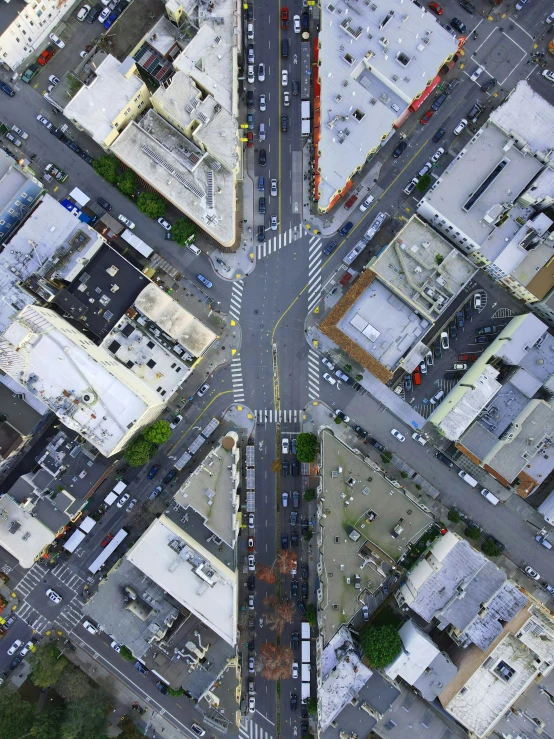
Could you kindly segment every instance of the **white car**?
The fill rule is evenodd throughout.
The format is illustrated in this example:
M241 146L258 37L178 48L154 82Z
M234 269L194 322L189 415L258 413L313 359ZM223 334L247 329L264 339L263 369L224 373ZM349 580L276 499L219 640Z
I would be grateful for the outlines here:
M248 662L248 668L249 672L255 672L255 662L254 657L249 657Z
M283 508L288 507L288 499L289 495L286 491L282 493L282 506L285 507Z
M83 5L79 10L76 16L77 20L81 22L83 22L89 13L91 9L92 8L88 5Z
M283 94L283 103L285 107L288 107L290 104L290 93L287 91L286 90ZM282 83L285 84L287 83Z
M110 647L119 653L121 648L121 646L117 641L113 640L110 645Z
M130 497L130 493L125 493L125 494L121 496L117 502L117 508L121 508L126 504Z
M247 24L247 39L253 41L254 39L254 27L252 23Z
M259 108L261 112L265 112L266 110L266 95L264 94L260 94L259 101Z
M545 70L542 72L542 76L546 78L549 81L554 83L554 72L553 72L549 70Z
M5 134L5 135L8 140L12 142L15 146L20 147L22 142L11 133L9 132Z
M291 575L296 575L297 573L297 565L298 563L296 559L292 562L291 569Z
M255 80L254 65L248 65L247 72L247 80L249 84L254 84Z
M90 622L91 621L85 620L82 625L89 633L93 634L97 634L99 629Z
M289 440L287 437L283 437L282 440L282 454L288 454L289 452Z
M445 153L445 149L441 147L440 147L431 158L430 160L433 164L437 162Z
M277 197L277 179L271 179L271 188L270 193L272 197Z
M135 223L121 214L118 216L118 220L119 220L125 224L128 228L132 230L135 228Z
M360 211L365 212L369 207L375 200L374 196L367 196L369 197L365 199L360 206Z
M276 231L278 226L277 216L272 216L271 219L271 230L272 230Z
M553 12L546 18L545 23L546 24L550 24L554 23L554 12Z
M170 231L172 227L166 220L162 218L158 218L157 221L166 231Z
M462 133L462 132L466 127L468 123L467 119L462 119L459 124L455 127L453 132L456 136Z
M417 183L416 181L410 181L403 191L405 194L410 195L416 187Z
M209 388L211 386L207 383L206 383L201 386L202 387L198 390L197 395L199 397L203 397Z
M330 371L334 371L335 367L335 365L326 357L322 357L321 360L322 364L324 364Z
M477 309L481 309L482 305L482 298L481 296L478 292L474 297L474 308Z
M108 17L112 11L107 7L102 10L97 19L99 22L104 23L104 22Z
M55 603L57 604L61 602L62 598L58 593L51 589L48 589L46 592L47 597Z
M405 437L397 430L392 428L391 433L398 441L403 442L405 441Z
M413 439L422 446L424 446L427 444L427 440L422 436L416 432L415 431L412 435L412 439Z
M292 667L292 677L293 679L297 679L298 677L298 664L297 662L293 662Z
M336 385L337 380L330 375L331 374L325 373L323 375L323 379L333 386Z
M44 125L49 129L52 128L52 123L49 122L46 118L39 114L39 115L36 116L37 121L38 121Z
M540 574L534 570L534 569L529 566L525 566L525 572L531 579L535 580L539 580L540 578Z
M137 499L133 498L130 502L126 509L127 512L131 512L137 502Z
M33 646L33 642L32 641L28 641L20 652L20 655L22 658L26 656Z
M265 80L265 66L263 63L259 63L258 68L258 81L260 82L264 82Z
M254 529L255 527L255 517L253 513L249 513L247 522L250 529Z
M9 656L13 655L22 645L23 641L19 639L15 641L14 642L8 650L7 652Z
M474 71L470 77L471 82L472 81L476 81L483 71L484 71L482 67L478 66L476 70Z
M426 175L432 169L432 165L431 162L427 162L418 173L418 175L420 178Z
M178 414L170 423L170 429L173 430L180 424L183 419L183 415Z
M89 54L91 52L88 52L84 50L82 50L79 54L82 59L86 58Z
M59 78L58 78L54 75L50 75L49 78L49 80L54 86L58 84L59 82Z
M62 49L65 47L65 43L57 36L53 33L52 32L49 36L50 39L58 48Z
M254 555L250 554L252 555L248 555L248 570L251 571L255 571L256 568L255 559Z
M440 340L441 346L443 350L448 350L449 348L449 339L448 334L446 331L442 331L440 335Z
M518 0L518 1L515 6L515 10L518 11L519 11L523 8L527 1L528 0Z
M248 597L248 609L250 610L254 610L255 608L255 603L254 596L253 594L249 594Z
M301 32L301 28L300 17L299 15L294 15L293 18L294 31L295 33L299 33Z
M288 70L282 70L282 86L287 86L288 84Z

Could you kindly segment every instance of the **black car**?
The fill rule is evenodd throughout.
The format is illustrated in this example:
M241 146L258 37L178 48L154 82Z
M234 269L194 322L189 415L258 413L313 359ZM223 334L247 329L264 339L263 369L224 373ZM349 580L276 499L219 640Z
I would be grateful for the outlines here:
M471 304L471 302L468 302L464 304L463 310L465 319L467 320L471 319L473 310Z
M301 569L301 573L302 579L307 580L309 576L309 569L307 565L306 564L302 564Z
M291 597L295 599L298 595L298 581L296 580L292 580L291 583Z
M301 730L301 736L308 734L309 730L309 722L305 720L302 720L301 723L300 732Z
M467 26L457 18L453 18L451 21L451 26L457 30L460 33L464 34L467 30Z
M142 663L137 660L134 665L137 670L142 674L148 674L148 671Z
M249 591L254 591L255 589L255 576L251 574L248 578L247 585Z
M297 547L298 545L298 535L296 531L292 531L294 532L291 532L291 546L293 547Z
M435 453L436 458L450 468L451 468L455 465L454 464L451 459L446 456L446 455L439 451Z
M282 116L281 117L281 131L283 132L287 132L288 128L288 116L284 115Z
M284 534L283 534L281 538L281 542L282 548L283 550L287 550L289 548L288 539L288 535Z
M63 138L63 132L59 129L55 127L53 127L49 129L49 133L53 135L60 140Z
M156 685L157 688L162 694L167 695L168 691L167 686L163 683L160 680Z
M289 54L289 44L288 40L285 39L281 41L281 56L283 59L287 59Z
M406 375L404 379L404 388L405 392L411 392L413 387L412 378L411 374L406 374Z
M308 596L308 583L305 581L302 582L301 590L302 598L307 600Z
M252 90L248 90L247 93L247 108L249 108L249 109L254 107L254 94Z
M384 453L387 451L386 447L385 447L381 444L378 441L374 440L373 445L376 449L382 453Z
M459 328L463 328L464 326L464 318L463 311L459 310L456 314L456 319L457 327Z
M337 245L337 241L334 241L330 243L324 248L324 254L329 255L333 252Z
M267 162L266 154L266 150L264 149L260 149L259 154L259 165L262 166L266 166L266 160Z
M165 477L161 480L163 484L167 484L171 482L174 478L176 476L177 472L176 470L171 470L171 471L167 473Z
M344 412L340 410L337 410L335 413L336 417L341 419L342 421L347 422L348 418Z
M98 16L103 8L103 5L96 5L96 6L92 8L86 18L87 22L92 24L94 21Z
M353 427L354 432L357 434L364 439L365 439L369 436L368 432L364 430L361 426L357 425Z
M431 107L432 110L437 111L446 100L447 99L447 95L443 93L436 98Z
M10 665L10 669L14 669L21 663L22 659L22 657L18 655L12 661Z
M301 18L301 24L303 29L308 29L309 25L309 13L307 12L303 12Z
M107 211L111 211L112 207L110 203L103 199L104 198L99 197L98 199L97 197L97 203Z
M295 526L297 523L298 512L296 511L291 511L290 514L290 524L291 526Z
M299 464L297 460L296 459L292 461L291 466L291 472L292 476L296 476L295 477L299 475Z
M259 225L258 228L257 234L258 242L264 242L265 240L265 229L263 225Z
M265 214L266 212L266 202L265 197L260 197L259 200L259 213L261 214Z
M291 442L291 453L294 455L296 455L297 446L297 442L296 437L292 437Z
M308 713L306 703L302 701L301 704L301 716L302 718L307 719L308 717Z
M15 91L5 83L0 83L0 89L5 92L8 96L12 97L15 95Z
M300 88L299 87L299 83L297 80L293 80L292 83L292 92L293 96L295 96L299 95Z
M401 141L393 152L393 156L394 158L398 158L407 147L408 145L406 141Z
M290 472L290 465L288 461L283 461L282 464L282 472L284 476L288 476Z
M474 340L476 343L487 344L493 341L494 337L495 336L487 335L479 335Z
M471 15L473 15L475 11L475 10L474 6L469 2L465 2L467 1L463 0L459 2L460 7L462 8Z
M307 616L307 610L305 605L303 601L299 599L296 602L297 607L303 617Z
M353 227L353 223L351 222L347 222L340 230L339 232L341 236L346 236Z
M440 341L436 341L433 345L433 349L434 357L437 358L441 358L442 354L441 345L440 346Z
M453 321L449 324L448 328L449 334L452 339L456 339L457 337L457 330L455 321Z
M80 148L75 142L71 141L68 144L69 148L73 151L78 154L81 154L82 150Z
M490 534L487 538L488 541L491 541L502 553L505 549L505 545L503 543L496 539L491 535Z
M437 142L443 137L446 131L446 129L442 127L437 130L437 131L433 137L432 141L436 143Z
M253 19L253 5L252 3L248 3L247 8L247 19L248 21L252 21Z
M299 632L293 632L291 636L291 649L295 650L299 650L300 644Z
M481 336L482 335L493 335L498 333L501 331L501 327L496 326L492 325L494 326L488 326L481 328L477 331L477 335Z
M491 78L481 86L481 91L486 92L497 84L497 80L495 78Z
M290 698L290 706L291 710L296 710L297 708L297 697L296 693L291 693Z

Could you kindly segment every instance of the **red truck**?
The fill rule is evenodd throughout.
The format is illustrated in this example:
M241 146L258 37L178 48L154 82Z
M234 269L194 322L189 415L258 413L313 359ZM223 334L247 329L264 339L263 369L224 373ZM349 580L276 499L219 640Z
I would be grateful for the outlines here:
M346 210L349 210L352 206L357 200L358 199L356 195L351 195L346 202L344 206Z
M283 30L287 30L288 26L289 14L288 8L286 7L282 7L281 10L281 29Z

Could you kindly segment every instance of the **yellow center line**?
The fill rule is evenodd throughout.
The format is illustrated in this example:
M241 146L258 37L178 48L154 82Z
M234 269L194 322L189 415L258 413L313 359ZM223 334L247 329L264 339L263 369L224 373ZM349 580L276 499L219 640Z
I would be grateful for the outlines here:
M184 432L180 438L175 444L168 452L168 456L172 454L175 450L182 442L185 437L196 424L199 420L206 412L210 407L215 400L222 396L233 392L233 390L227 390L219 393L212 398L208 404L194 420Z

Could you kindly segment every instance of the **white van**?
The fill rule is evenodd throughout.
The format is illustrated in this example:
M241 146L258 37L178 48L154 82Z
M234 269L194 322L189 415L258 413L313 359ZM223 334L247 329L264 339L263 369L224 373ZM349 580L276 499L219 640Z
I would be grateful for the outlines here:
M478 484L476 480L470 476L467 472L461 470L458 474L459 477L472 487L474 487Z
M195 244L191 243L187 245L188 249L192 251L196 256L198 256L202 254L202 252Z
M91 621L85 620L82 625L89 633L93 634L97 634L99 629L90 622Z
M418 443L423 446L426 445L427 441L425 438L416 432L415 431L412 435L412 439L413 439Z
M535 540L543 546L548 549L552 549L552 545L544 536L540 535L535 535Z
M433 395L429 402L433 405L440 401L444 396L445 394L443 390L439 390L435 395Z
M498 498L491 493L488 489L484 488L480 491L481 495L486 498L486 500L495 506L500 502Z

